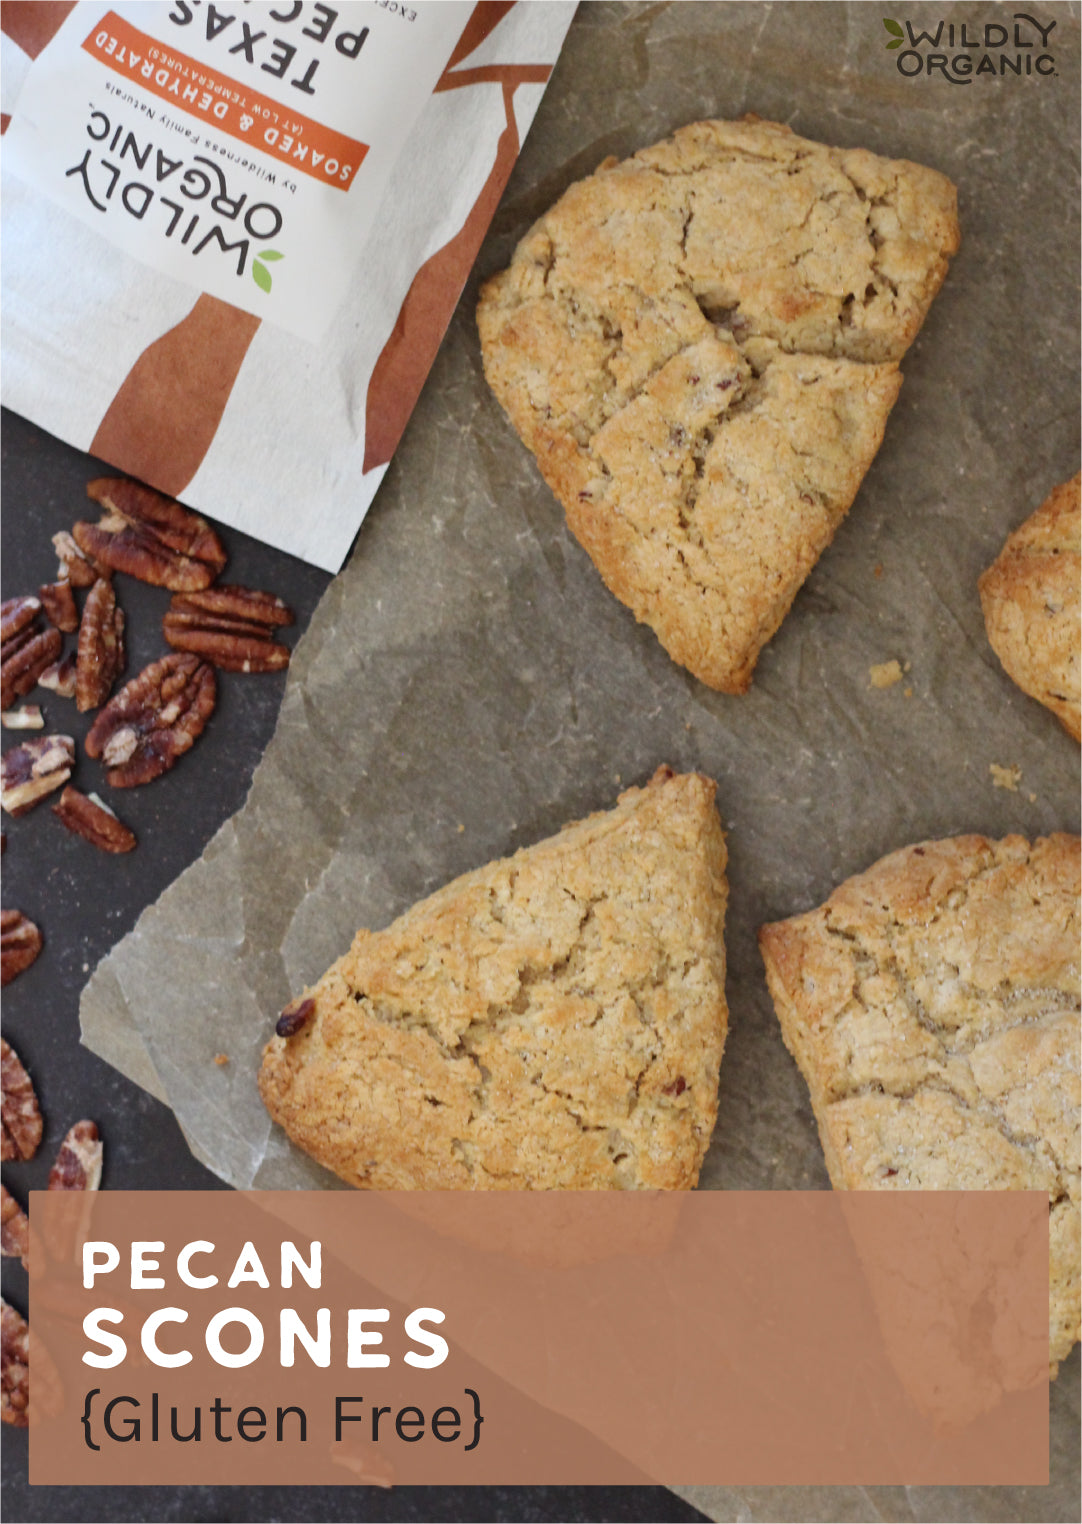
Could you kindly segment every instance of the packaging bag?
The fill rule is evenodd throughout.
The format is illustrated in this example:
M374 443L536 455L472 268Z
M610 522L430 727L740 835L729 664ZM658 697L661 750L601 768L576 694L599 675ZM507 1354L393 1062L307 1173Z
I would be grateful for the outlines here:
M2 9L3 201L3 402L53 433L209 515L331 571L340 568L405 426L540 99L575 9L574 4L281 0L277 3L95 0L44 4L10 0Z

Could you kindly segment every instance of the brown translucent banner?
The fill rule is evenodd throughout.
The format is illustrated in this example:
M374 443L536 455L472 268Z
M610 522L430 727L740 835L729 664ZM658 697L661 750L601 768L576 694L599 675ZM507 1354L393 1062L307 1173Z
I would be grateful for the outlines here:
M1048 1474L1048 1204L1036 1193L796 1193L109 1193L93 1196L32 1193L30 1482L54 1484L368 1483L1045 1484Z

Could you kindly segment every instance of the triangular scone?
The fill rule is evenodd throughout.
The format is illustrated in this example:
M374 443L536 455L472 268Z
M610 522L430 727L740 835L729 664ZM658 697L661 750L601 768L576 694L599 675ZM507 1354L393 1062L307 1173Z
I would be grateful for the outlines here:
M976 836L928 842L896 852L840 886L818 910L760 929L760 943L783 1036L808 1084L832 1184L839 1189L1047 1190L1050 1203L1050 1365L1053 1372L1080 1337L1080 1129L1079 838L1063 834L1029 843L1017 835L995 842Z
M1080 636L1080 614L1082 610L1082 472L1053 490L1043 504L1008 538L998 558L980 578L979 589L989 640L1008 675L1027 693L1054 712L1074 739L1082 739L1082 654Z
M654 630L670 655L710 686L730 693L746 690L757 658L847 511L878 447L901 381L896 365L913 339L959 245L954 188L944 176L918 165L808 142L777 123L750 120L693 123L668 140L573 185L519 244L509 268L484 286L478 316L486 377L567 513L569 523L611 590Z
M351 950L307 993L314 1005L296 1036L274 1038L265 1051L259 1086L267 1109L301 1148L355 1186L391 1189L691 1188L695 1185L716 1117L719 1068L727 1025L724 983L725 847L710 780L660 769L648 786L624 792L615 808L566 827L558 835L454 881L379 933L359 932Z

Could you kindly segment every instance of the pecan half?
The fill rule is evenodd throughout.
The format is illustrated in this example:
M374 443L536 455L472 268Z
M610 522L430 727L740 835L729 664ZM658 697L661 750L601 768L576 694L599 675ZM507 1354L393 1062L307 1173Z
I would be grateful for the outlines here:
M53 663L42 672L37 680L39 685L57 693L60 697L71 698L75 696L77 675L77 667L75 653L69 653L60 660Z
M59 658L62 644L61 634L55 627L42 631L27 627L16 633L0 647L0 709L10 709L16 700L29 692L35 685L43 671Z
M272 629L293 623L293 613L283 601L270 593L233 586L221 586L194 593L175 595L163 621L163 633L172 648L198 654L222 669L240 672L266 672L280 670L289 664L290 649L271 640Z
M76 706L82 712L100 707L106 700L125 663L124 634L125 619L110 581L98 578L87 597L79 629L76 678Z
M27 1427L29 1422L29 1329L26 1320L5 1300L0 1297L0 1420L17 1427Z
M39 589L39 597L47 619L58 629L65 633L73 633L79 628L79 616L70 579L65 577L53 583L42 585Z
M38 928L18 910L6 909L0 912L0 965L3 971L0 981L5 986L35 961L42 948L42 937Z
M60 579L70 581L71 587L88 588L100 577L109 577L111 573L108 568L101 566L81 550L70 533L61 530L51 538L59 560L58 574Z
M40 599L32 596L23 596L4 600L0 606L0 642L6 643L15 635L36 621L42 607Z
M121 822L110 808L94 796L87 796L69 785L52 808L53 812L70 831L82 837L96 847L108 853L117 854L128 852L138 844L133 832Z
M24 705L18 709L0 711L0 723L5 729L16 730L39 730L44 728L44 719L41 708L36 705Z
M116 788L143 784L168 770L199 736L215 706L216 684L213 669L192 654L170 654L149 666L115 695L98 715L85 741L87 754L106 763L108 782Z
M24 1211L5 1186L0 1185L0 1253L5 1257L19 1257L26 1269L29 1249L29 1221Z
M222 570L227 558L219 538L203 518L164 495L131 480L120 478L99 478L87 485L88 496L107 510L97 526L81 521L72 530L77 547L86 555L115 570L124 571L142 581L179 592L206 588Z
M315 1010L315 1000L311 997L301 997L287 1005L279 1017L275 1029L277 1037L288 1038L294 1036L311 1020Z
M16 1160L25 1161L33 1157L40 1143L43 1129L42 1117L31 1080L18 1057L5 1039L0 1038L0 1157L5 1162Z
M67 735L51 735L27 740L5 753L0 764L0 806L14 817L24 814L43 797L66 783L71 774L75 759L74 740Z
M49 1176L47 1189L63 1191L96 1191L100 1185L103 1149L96 1124L88 1120L82 1120L72 1126L65 1137Z

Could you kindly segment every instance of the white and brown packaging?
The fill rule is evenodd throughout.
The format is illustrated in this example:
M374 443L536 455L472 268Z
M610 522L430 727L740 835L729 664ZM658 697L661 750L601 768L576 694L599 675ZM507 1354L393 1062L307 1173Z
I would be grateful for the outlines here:
M341 565L404 428L554 65L575 7L568 3L337 3L80 2L5 7L0 18L4 140L3 402L56 435L224 522L334 572Z

